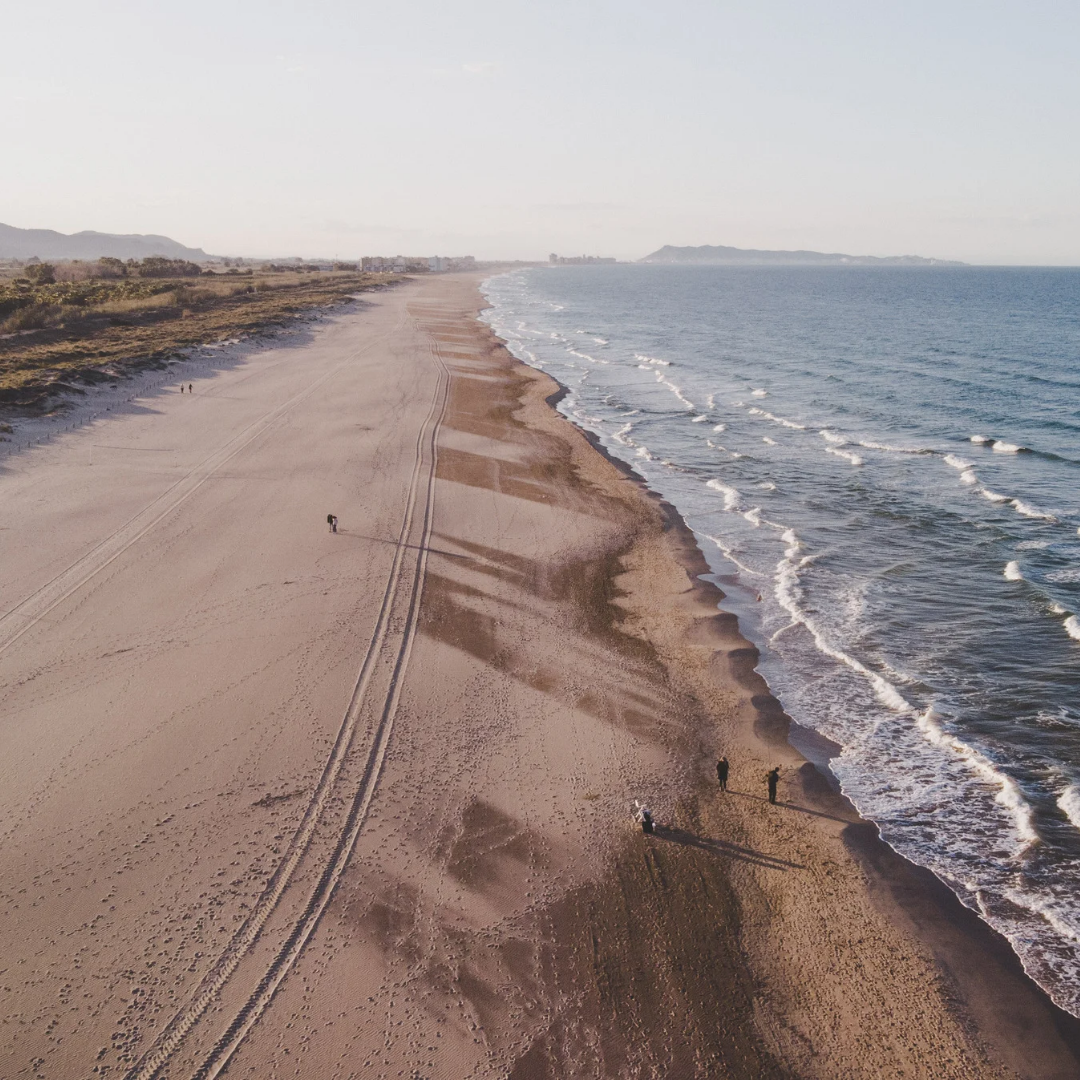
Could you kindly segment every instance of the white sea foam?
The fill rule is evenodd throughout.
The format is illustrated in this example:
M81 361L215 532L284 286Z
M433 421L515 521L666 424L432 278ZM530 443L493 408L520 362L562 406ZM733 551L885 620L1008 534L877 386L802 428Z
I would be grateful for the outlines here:
M823 429L818 432L827 442L837 446L844 445L848 442L847 438L835 432L828 429Z
M995 767L987 757L966 743L945 731L936 720L931 706L917 716L917 723L920 730L931 743L954 752L988 783L999 789L993 798L1010 813L1024 848L1040 839L1034 825L1034 811L1013 779Z
M1011 504L1019 514L1031 518L1053 522L1057 520L1054 515L1015 498L1010 500Z
M591 363L605 366L609 365L610 361L601 358L597 358L590 355L571 348L566 348L568 353Z
M1080 567L1073 566L1053 571L1046 574L1046 580L1055 583L1075 583L1080 582Z
M765 410L755 407L750 407L748 411L753 415L757 415L788 428L799 430L805 430L807 426L775 415Z
M710 479L706 484L706 486L721 493L724 499L724 510L733 511L738 509L741 496L737 490L729 485L718 479Z
M853 466L860 466L865 463L857 453L834 446L826 447L826 452L845 459Z
M1051 602L1050 607L1051 614L1060 615L1067 614L1067 609L1056 602Z
M771 438L767 436L763 436L763 442L771 446L775 446L777 445L776 441Z
M1000 453L1015 454L1025 449L1017 444L1010 443L1003 440L994 440L991 449L996 453Z
M709 534L703 534L709 540L722 552L725 558L736 566L739 570L748 575L758 577L762 576L759 572L740 561L733 551L735 550L720 537L713 536Z
M1040 920L1048 924L1064 942L1080 943L1080 927L1077 923L1075 906L1068 902L1063 906L1052 891L1046 894L1033 893L1015 888L1007 888L1002 891L1002 895L1013 904L1038 916ZM1024 936L1018 938L1007 934L1023 960L1025 956L1025 943ZM988 921L995 923L994 918L988 917ZM1052 993L1052 998L1057 1002L1058 998ZM1045 962L1046 956L1038 958Z
M648 356L643 354L635 354L635 359L646 365L667 366L671 366L671 362L667 360Z
M752 389L752 396L761 398L762 397L768 396L768 392L766 390L758 388Z
M1010 501L1007 496L997 493L985 487L980 489L979 493L990 502L998 504Z
M1080 641L1080 621L1076 615L1071 615L1064 621L1063 625L1070 638Z
M760 507L754 507L742 513L744 518L756 527L760 527L762 522L761 515L761 511Z
M726 430L726 424L722 423L718 423L711 429L715 432L721 432ZM1077 531L1080 532L1080 530Z
M920 712L902 695L897 687L849 654L834 646L809 614L804 611L799 601L799 571L809 563L811 557L800 557L801 543L793 530L787 529L782 536L787 546L784 557L777 566L775 597L794 622L803 625L811 634L819 651L839 662L866 679L878 700L893 712L915 718L920 731L928 741L959 756L974 772L998 789L994 797L1001 806L1009 811L1021 843L1024 848L1039 838L1033 824L1033 811L1013 779L999 771L987 757L961 740L943 730L934 718L932 707Z
M1007 581L1019 581L1024 579L1017 561L1009 561L1004 568L1003 575Z
M593 341L601 345L605 345L610 344L608 340L601 337L597 337L593 337Z
M572 410L572 416L586 424L602 425L605 419L591 415L581 408Z
M693 418L692 421L694 423L701 423L707 421L709 418L707 414L702 414Z
M1033 550L1044 549L1050 546L1050 542L1042 540L1031 540L1021 542L1015 545L1016 550Z
M707 445L711 448L722 451L726 451L726 447L718 443L714 442L711 439L707 439Z
M777 564L774 593L777 600L794 622L803 625L811 634L819 651L845 665L865 678L880 701L893 711L914 714L914 709L893 685L853 657L832 645L813 619L803 610L799 601L800 580L799 572L813 561L813 556L799 556L802 546L797 534L791 529L786 529L781 536L786 545L783 559Z
M865 448L900 454L925 454L933 452L921 447L903 447L880 443L870 440L862 440L857 444Z
M682 404L688 409L695 409L696 407L693 402L684 395L681 387L665 377L662 373L658 372L656 374L657 382L669 389Z
M975 444L985 444L993 441L989 437L979 434L970 436L969 441Z
M1074 782L1062 792L1057 801L1057 805L1066 815L1075 828L1080 829L1080 783Z
M776 484L770 481L765 481L758 484L757 486L762 489L770 491L776 491Z

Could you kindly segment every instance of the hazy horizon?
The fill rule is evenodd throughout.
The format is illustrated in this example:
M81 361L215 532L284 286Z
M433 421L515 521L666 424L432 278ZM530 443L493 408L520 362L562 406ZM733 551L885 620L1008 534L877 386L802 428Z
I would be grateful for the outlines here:
M93 7L62 0L46 8L24 6L6 13L3 139L13 166L0 173L0 220L20 228L160 234L218 255L354 257L363 254L473 254L482 259L544 259L550 251L637 259L667 244L918 256L1004 265L1080 265L1080 151L1070 136L1080 104L1080 9L1062 3L910 5L893 12L851 3L734 5L685 1L669 5L472 2L450 8L421 0L390 7L322 1L297 9L242 0L224 8L199 0L175 10L123 2Z

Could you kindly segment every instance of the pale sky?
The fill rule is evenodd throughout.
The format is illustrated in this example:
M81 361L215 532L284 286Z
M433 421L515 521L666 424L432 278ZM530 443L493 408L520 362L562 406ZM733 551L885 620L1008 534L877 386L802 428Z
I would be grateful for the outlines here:
M838 0L649 0L381 0L216 0L7 3L0 14L0 221L22 227L160 233L220 255L474 254L481 258L545 258L550 251L638 258L666 243L923 255L987 263L1080 264L1080 3Z

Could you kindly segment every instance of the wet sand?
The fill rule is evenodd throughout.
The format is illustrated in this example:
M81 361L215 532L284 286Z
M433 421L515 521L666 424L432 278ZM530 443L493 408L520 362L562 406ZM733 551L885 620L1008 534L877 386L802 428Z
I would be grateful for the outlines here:
M1026 980L1008 947L932 880L894 855L786 742L788 721L754 670L756 653L698 575L706 567L681 521L550 408L555 384L513 360L474 317L481 304L476 277L423 279L331 317L304 340L254 351L198 380L192 396L156 391L126 411L5 461L0 472L0 807L0 991L5 1019L0 1076L428 1077L1070 1077L1079 1075L1077 1027ZM628 820L632 800L647 800L661 824L646 838ZM734 763L728 795L718 794L711 766L721 751ZM766 803L763 772L783 765L779 804Z

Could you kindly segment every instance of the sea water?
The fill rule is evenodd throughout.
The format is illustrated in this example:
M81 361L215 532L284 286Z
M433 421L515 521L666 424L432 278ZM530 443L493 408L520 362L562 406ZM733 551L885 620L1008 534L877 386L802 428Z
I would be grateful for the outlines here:
M522 269L487 280L488 321L518 357L552 375L569 390L559 407L682 512L747 633L763 651L761 669L791 717L839 746L829 765L845 793L898 851L935 872L1012 942L1029 973L1065 1008L1080 1013L1080 270L976 268L742 268L617 265Z

